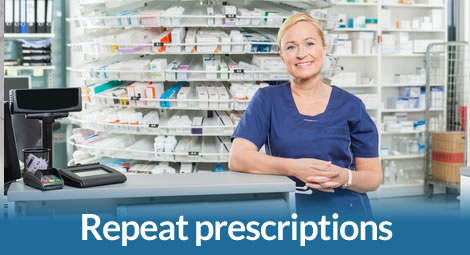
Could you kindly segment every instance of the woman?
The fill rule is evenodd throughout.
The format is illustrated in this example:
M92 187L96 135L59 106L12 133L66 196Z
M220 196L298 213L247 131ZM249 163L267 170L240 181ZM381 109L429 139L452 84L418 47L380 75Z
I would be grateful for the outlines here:
M378 157L378 133L375 125L366 111L365 106L359 98L339 88L325 84L320 74L327 48L321 26L310 16L303 13L291 15L281 26L278 35L279 54L291 77L290 82L280 85L259 89L252 99L233 135L233 140L229 163L230 170L261 174L270 174L290 176L297 184L297 212L304 215L321 214L337 212L343 215L347 214L363 217L371 217L371 208L366 192L376 190L382 181L382 171ZM264 144L266 149L266 154L258 151Z

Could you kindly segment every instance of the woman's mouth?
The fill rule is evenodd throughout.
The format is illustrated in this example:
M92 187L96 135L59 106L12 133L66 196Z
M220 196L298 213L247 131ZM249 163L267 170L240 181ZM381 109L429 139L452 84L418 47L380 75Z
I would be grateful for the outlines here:
M300 67L306 67L311 65L312 63L312 61L308 61L306 62L302 62L295 64L295 66Z

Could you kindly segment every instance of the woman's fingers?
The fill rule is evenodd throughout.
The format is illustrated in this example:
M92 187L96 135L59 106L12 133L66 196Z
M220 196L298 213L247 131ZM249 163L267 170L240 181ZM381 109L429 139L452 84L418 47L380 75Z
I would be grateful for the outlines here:
M314 176L321 176L329 178L334 178L338 176L339 176L340 173L336 171L322 170L316 168L312 168L312 170L315 172L312 175L314 174Z
M325 192L332 192L330 193L334 192L334 189L329 188L325 188L318 184L312 183L307 183L306 185L311 188L314 189L315 189Z
M306 179L310 182L319 183L321 183L327 182L331 179L330 178L322 176L311 176Z
M325 183L321 183L320 186L323 188L335 188L339 187L340 184L337 182L323 182Z

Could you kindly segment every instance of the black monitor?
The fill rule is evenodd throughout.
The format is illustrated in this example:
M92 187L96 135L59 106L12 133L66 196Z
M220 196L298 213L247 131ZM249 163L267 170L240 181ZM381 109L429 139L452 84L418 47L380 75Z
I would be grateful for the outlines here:
M12 121L8 102L4 102L4 137L5 141L4 142L4 184L7 184L21 178L22 177L18 159L16 146L16 142L13 130Z
M22 113L29 114L60 113L66 113L74 111L80 111L82 106L81 103L81 92L80 88L50 88L46 89L15 89L9 91L10 95L11 111L12 114Z

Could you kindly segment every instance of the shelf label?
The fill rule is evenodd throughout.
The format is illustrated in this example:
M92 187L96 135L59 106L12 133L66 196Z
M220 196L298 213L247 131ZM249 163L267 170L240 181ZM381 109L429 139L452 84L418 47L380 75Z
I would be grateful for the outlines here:
M236 14L226 14L226 18L236 18Z
M149 124L149 126L147 127L152 128L158 128L159 126L159 124Z
M141 97L139 96L132 96L131 95L130 100L139 101Z
M234 69L233 72L236 73L244 73L244 69Z
M162 42L155 42L154 45L156 47L163 47L164 45L164 43Z
M191 156L198 156L199 154L199 152L195 151L192 151L188 152L188 155Z

